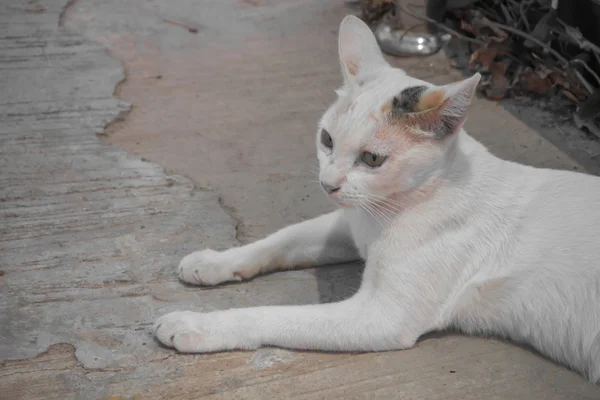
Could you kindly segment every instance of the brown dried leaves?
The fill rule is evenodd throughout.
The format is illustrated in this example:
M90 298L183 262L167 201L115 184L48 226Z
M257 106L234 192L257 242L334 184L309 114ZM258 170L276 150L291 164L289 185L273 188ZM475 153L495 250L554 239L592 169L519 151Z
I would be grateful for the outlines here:
M484 41L485 45L474 50L470 58L469 65L470 69L480 71L484 76L479 87L485 96L493 100L500 100L509 96L511 89L519 90L540 95L547 95L554 90L557 90L573 102L578 103L585 97L585 93L578 86L571 83L566 72L556 65L550 67L533 51L528 50L524 52L522 47L518 47L508 33L497 27L485 26L485 18L478 13L463 11L456 14L461 18L461 29L470 33L478 39ZM468 21L474 21L475 17L478 23L471 23Z

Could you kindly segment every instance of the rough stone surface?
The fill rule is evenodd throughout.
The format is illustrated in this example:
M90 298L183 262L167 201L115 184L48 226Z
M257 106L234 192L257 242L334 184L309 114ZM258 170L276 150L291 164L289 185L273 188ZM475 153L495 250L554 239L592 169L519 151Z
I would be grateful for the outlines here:
M59 15L67 1L50 0L34 3L24 1L0 5L1 38L0 72L0 172L0 361L37 356L55 344L68 343L76 357L79 370L130 372L144 378L138 368L171 355L153 341L148 328L156 317L177 307L177 303L206 310L228 307L232 296L260 290L260 284L209 291L180 286L173 271L182 256L201 246L225 248L235 245L235 221L222 210L216 194L195 189L189 178L165 174L162 167L103 144L97 137L111 121L127 113L129 105L113 97L114 88L124 77L121 63L107 54L105 47L58 27ZM1 371L0 376L0 397L29 399L29 393L7 383L19 377ZM104 388L73 381L73 376L64 380L66 390L79 387L82 398L102 393ZM284 300L272 294L266 300L296 303L305 294L301 279L294 288L289 287ZM134 387L142 389L148 381L142 378Z
M337 25L348 9L340 2L309 0L177 0L78 0L17 1L0 5L0 164L0 371L0 399L93 399L140 394L141 399L402 398L413 399L597 399L600 391L570 371L520 347L500 341L451 335L431 335L409 351L369 354L331 354L270 349L184 357L159 346L149 334L149 325L161 313L184 308L208 310L271 304L302 304L338 300L348 296L359 285L361 266L357 264L272 274L246 283L201 290L177 282L175 267L183 255L203 247L222 249L237 244L235 224L218 202L239 220L238 238L247 242L280 227L331 210L314 184L314 124L339 82L336 40ZM497 104L477 99L466 128L501 156L530 164L575 169L579 165ZM393 60L411 74L440 84L460 78L449 68L442 54L427 59ZM133 156L99 141L97 133L108 134L107 142L139 155ZM134 107L112 96L123 76L122 59L128 75L116 94ZM165 19L197 29L196 34ZM199 190L193 183L215 191Z

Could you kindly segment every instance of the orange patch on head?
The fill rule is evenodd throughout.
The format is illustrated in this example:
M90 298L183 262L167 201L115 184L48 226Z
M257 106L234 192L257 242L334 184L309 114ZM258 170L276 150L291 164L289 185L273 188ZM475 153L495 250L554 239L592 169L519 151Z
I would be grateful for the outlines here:
M375 137L382 141L399 140L406 146L411 146L417 144L432 143L430 136L424 135L422 131L420 131L419 126L425 120L432 117L429 113L425 113L415 116L401 119L392 122L388 125L379 129L375 133Z
M394 141L398 143L402 143L405 145L410 145L419 141L418 136L411 131L410 127L404 125L392 124L381 128L376 131L374 135L379 140L388 142L389 141Z
M396 136L400 134L398 129L392 126L388 126L382 129L378 129L375 133L374 136L378 139L383 141L387 141Z
M436 108L443 104L445 99L445 94L443 90L432 90L434 91L429 91L423 94L417 104L415 111L424 111Z
M391 111L392 109L392 103L387 103L382 106L380 110L382 114L385 114Z

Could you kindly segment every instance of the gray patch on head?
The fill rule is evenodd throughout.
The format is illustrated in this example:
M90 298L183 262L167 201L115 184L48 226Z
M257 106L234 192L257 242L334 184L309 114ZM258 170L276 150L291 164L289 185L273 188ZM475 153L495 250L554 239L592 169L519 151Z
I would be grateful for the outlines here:
M392 103L392 108L390 113L392 117L400 118L409 113L417 112L417 106L423 94L429 87L421 85L408 87L401 91L401 93L393 98ZM429 123L423 120L420 124L420 128L424 130L433 133L434 139L442 139L455 131L457 126L461 123L463 117L450 115L443 115L438 119L433 120Z
M416 107L420 100L422 93L427 90L427 86L421 85L419 86L414 86L408 87L401 91L401 93L393 98L392 103L392 108L391 112L393 116L399 116L417 111Z

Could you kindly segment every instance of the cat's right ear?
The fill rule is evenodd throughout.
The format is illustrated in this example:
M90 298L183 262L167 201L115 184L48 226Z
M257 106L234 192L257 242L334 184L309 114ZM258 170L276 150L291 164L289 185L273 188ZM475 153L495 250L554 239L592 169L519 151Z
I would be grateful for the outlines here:
M345 83L351 85L360 85L372 77L376 76L378 70L389 65L384 58L374 35L369 27L360 19L351 15L347 15L343 20L340 26L338 42L338 48L342 72L344 76Z

